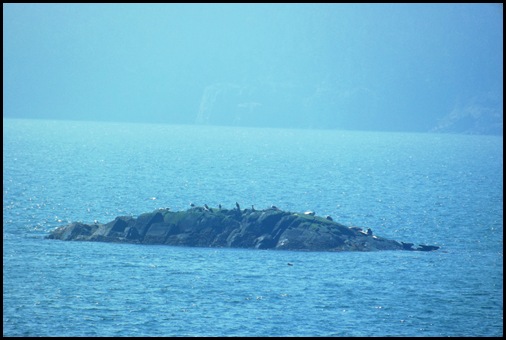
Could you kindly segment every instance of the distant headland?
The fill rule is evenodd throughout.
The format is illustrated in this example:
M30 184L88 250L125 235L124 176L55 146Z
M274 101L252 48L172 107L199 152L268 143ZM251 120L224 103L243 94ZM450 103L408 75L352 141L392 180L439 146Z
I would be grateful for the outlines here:
M76 222L55 229L45 238L63 240L92 241L148 244L161 244L177 246L246 248L311 251L365 251L388 250L429 251L440 249L438 246L420 245L413 249L413 243L398 242L375 235L370 228L364 231L359 227L348 227L336 222L329 216L321 217L312 212L295 213L281 210L275 206L265 209L242 209L237 202L234 209L226 209L221 206L214 208L207 206L196 206L192 204L189 210L172 212L168 207L140 215L136 218L129 216L121 216L106 224L99 223L87 224Z

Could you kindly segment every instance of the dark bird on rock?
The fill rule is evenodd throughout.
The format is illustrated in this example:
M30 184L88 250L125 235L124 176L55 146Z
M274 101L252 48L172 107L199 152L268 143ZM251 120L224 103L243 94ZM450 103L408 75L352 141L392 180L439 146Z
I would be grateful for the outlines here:
M240 206L238 202L236 202L236 206L238 210L240 210Z
M222 205L220 203L218 206L220 210L222 209Z
M255 211L254 205L252 205L252 211Z
M329 215L327 215L326 218L328 220L333 221L332 217Z
M191 208L192 207L195 207L195 204L194 203L190 203Z
M204 204L205 209L208 210L209 210L209 208L207 204Z
M369 228L367 230L367 235L372 236L373 234L372 230Z
M270 207L275 210L279 210L279 208L277 206L273 205Z

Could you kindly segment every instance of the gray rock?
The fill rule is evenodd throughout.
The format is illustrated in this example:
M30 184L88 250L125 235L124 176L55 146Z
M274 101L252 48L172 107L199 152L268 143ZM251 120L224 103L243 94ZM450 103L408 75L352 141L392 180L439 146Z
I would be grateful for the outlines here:
M246 209L242 211L235 209L207 209L194 207L184 211L173 212L165 209L143 214L135 218L127 216L118 217L109 223L103 224L97 223L89 225L77 222L53 230L46 238L50 239L132 243L203 247L224 247L315 251L365 251L388 250L431 251L440 247L423 245L415 249L411 243L403 243L364 233L360 228L346 226L326 218L302 213L295 213L270 208L263 210Z

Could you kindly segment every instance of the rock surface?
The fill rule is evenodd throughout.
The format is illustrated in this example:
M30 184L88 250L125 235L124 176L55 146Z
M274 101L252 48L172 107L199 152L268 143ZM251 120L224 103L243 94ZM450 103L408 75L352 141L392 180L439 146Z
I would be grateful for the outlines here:
M114 242L202 247L222 247L268 249L318 251L363 251L386 250L408 250L431 251L440 247L421 245L417 248L412 248L413 244L394 241L373 235L371 231L366 232L357 227L347 227L330 219L303 213L295 213L274 209L259 210L245 209L246 210L193 207L185 211L172 212L168 209L160 209L135 217L121 216L108 223L85 224L76 222L55 229L46 238L51 239L68 240Z

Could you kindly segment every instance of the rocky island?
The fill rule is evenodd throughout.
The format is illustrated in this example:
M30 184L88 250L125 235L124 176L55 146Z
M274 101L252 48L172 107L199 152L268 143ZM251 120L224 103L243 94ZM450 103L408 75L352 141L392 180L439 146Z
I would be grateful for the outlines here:
M336 222L329 216L324 217L316 216L314 212L296 213L280 210L274 206L265 210L243 209L236 202L236 208L228 209L191 206L189 210L172 212L168 209L158 209L152 212L143 214L136 218L129 216L121 216L106 224L99 223L87 224L76 222L55 229L46 238L51 239L66 240L112 242L147 244L161 244L179 246L248 248L265 249L312 251L360 251L393 250L428 251L437 250L438 246L420 245L413 249L413 243L398 242L374 235L371 229L365 231L358 227L348 227Z

